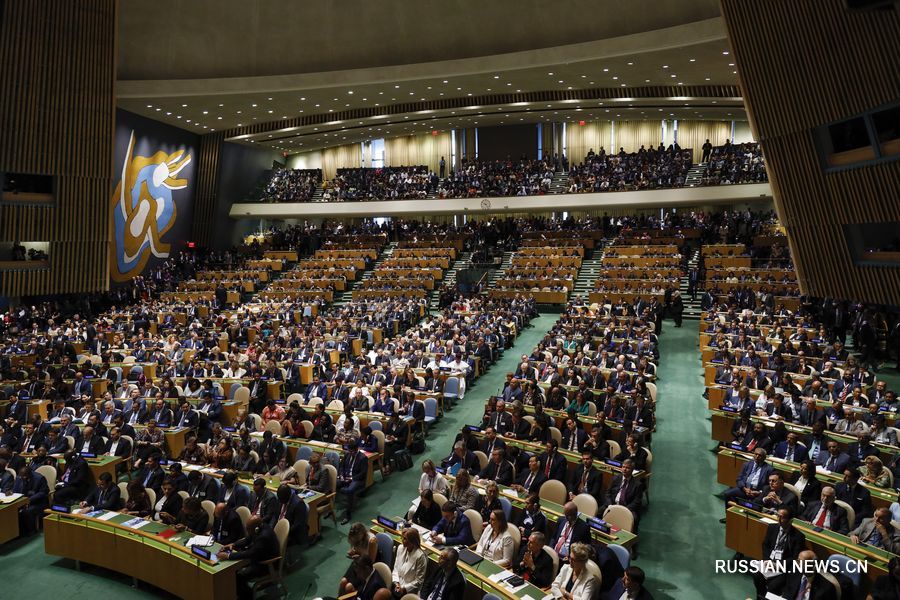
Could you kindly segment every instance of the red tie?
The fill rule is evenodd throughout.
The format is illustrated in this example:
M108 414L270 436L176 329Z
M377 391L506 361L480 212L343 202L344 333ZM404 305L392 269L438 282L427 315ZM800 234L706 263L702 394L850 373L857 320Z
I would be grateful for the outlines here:
M566 542L567 541L568 533L570 525L567 520L566 523L558 541L555 547L556 554L560 553Z
M828 510L824 506L819 510L821 510L819 518L816 520L815 524L817 527L824 528Z
M757 441L756 437L755 439L754 437L748 445L747 448L748 451L752 451L756 447Z
M546 462L545 473L545 477L546 475L549 479L549 476L551 468L552 455L548 454Z

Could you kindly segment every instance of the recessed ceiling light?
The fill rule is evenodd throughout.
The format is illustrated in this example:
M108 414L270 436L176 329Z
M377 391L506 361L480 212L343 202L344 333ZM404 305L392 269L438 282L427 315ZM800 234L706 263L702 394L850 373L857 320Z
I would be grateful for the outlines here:
M613 79L614 80L618 80L618 77L617 76L613 76L612 80Z
M239 110L238 109L237 114L242 114L242 112L243 111Z
M631 62L626 63L630 66L631 66L635 63Z
M663 65L662 67L663 69L667 69L670 67L667 65Z
M494 79L498 79L501 77L498 75L496 75L495 74Z
M690 62L696 62L696 59L692 59L694 58L690 59Z
M648 83L650 82L650 79L646 79L645 82Z
M147 108L153 108L152 105L147 105Z
M222 117L220 116L216 118L218 119L216 120L222 120Z
M670 75L671 78L675 78L678 76L675 74Z
M549 77L550 76L554 75L554 72L548 72Z
M169 116L173 113L170 112L166 112L166 115Z
M224 104L221 103L220 102L219 107L224 107Z
M396 88L394 89L399 89L400 86L398 85L393 86Z
M157 108L155 109L157 112L161 111L161 108Z
M729 52L727 51L723 51L722 54L725 55L729 55Z
M270 102L273 98L272 97L268 97L268 99Z
M607 68L605 68L604 67L603 72L607 72L610 70Z

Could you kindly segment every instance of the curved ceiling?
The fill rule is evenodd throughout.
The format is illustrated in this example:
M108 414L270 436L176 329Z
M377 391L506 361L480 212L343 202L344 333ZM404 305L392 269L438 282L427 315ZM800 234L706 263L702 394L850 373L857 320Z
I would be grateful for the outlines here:
M281 75L393 66L504 54L595 41L693 23L719 16L719 0L629 0L626 4L616 0L488 0L418 0L414 2L373 2L369 0L316 1L180 0L155 0L151 2L122 1L120 10L118 79L124 80L209 79Z

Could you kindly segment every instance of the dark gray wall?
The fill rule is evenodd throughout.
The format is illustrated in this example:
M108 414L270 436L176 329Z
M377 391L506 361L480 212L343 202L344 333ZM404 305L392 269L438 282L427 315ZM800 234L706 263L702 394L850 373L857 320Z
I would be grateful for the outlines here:
M256 229L259 223L259 219L234 220L228 216L233 203L245 201L247 194L251 191L263 172L271 169L274 161L284 162L284 158L278 152L234 143L223 142L221 151L217 202L215 210L216 235L212 239L211 247L218 249L228 248L236 243L245 235Z
M516 160L523 155L530 159L535 159L537 152L537 130L535 124L478 128L478 156L480 160L504 160L508 158Z

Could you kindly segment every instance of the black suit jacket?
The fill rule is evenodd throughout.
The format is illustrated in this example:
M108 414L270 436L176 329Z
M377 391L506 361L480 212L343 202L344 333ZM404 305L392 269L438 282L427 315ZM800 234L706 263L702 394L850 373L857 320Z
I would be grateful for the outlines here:
M535 474L527 488L527 492L531 493L535 493L539 492L541 485L547 480L540 468L536 474ZM524 487L531 473L532 472L527 468L518 473L515 483Z
M270 523L277 521L279 514L279 503L277 498L274 493L269 490L265 490L262 499L254 493L251 493L249 508L252 514L258 512L263 521Z
M77 488L82 496L87 494L91 484L92 480L88 464L82 459L76 458L73 463L67 466L69 474L67 483L65 483L66 487L73 487ZM63 481L64 474L60 476L59 481Z
M798 573L791 573L783 578L776 578L773 582L773 592L785 598L796 598L800 588L802 575ZM832 583L822 577L818 574L814 574L811 578L809 600L836 600L837 596L836 591Z
M522 575L528 572L528 581L534 585L541 587L547 587L553 582L553 562L549 554L542 550L538 555L533 557L534 565L534 569L528 569L523 563L524 557L528 549L526 544L522 544L518 554L512 564L512 569L515 574Z
M442 597L446 599L464 598L466 589L466 580L457 567L447 578L443 569L438 569L434 573L424 584L419 593L420 598L427 598L431 591L443 583L443 590Z
M232 508L229 508L221 519L215 518L211 532L215 540L224 545L234 543L243 538L245 534L245 530L240 517Z
M480 478L495 481L499 484L509 486L513 481L513 473L511 464L505 458L499 465L492 460L488 462L487 466L483 469L479 475Z
M548 479L555 479L564 482L566 481L567 471L567 461L559 452L555 452L550 466ZM545 451L540 457L541 472L547 475L547 465L548 455Z
M96 510L101 510L115 511L122 507L120 490L115 484L101 492L100 487L95 487L85 500L86 504L93 507Z
M782 559L787 560L792 560L796 559L799 553L806 548L806 544L805 537L802 532L791 526L787 534L787 538L784 543ZM780 527L779 524L775 523L768 526L763 542L762 547L763 559L768 559L775 547Z
M601 497L602 485L602 474L598 469L590 468L586 482L586 492L580 492L579 489L585 469L583 465L579 465L571 474L568 484L568 491L573 494L587 493L597 498Z
M531 533L537 531L543 533L549 538L549 534L546 517L539 509L531 518L531 523L526 523L526 519L527 515L526 511L522 510L516 526L523 528L525 532L521 532L521 539L527 540Z
M591 536L589 527L585 522L580 519L576 519L572 528L571 534L568 539L569 544L579 542L589 544ZM556 530L552 538L549 543L551 547L555 548L565 528L566 522L566 518L562 518L558 521Z
M88 443L88 447L86 451L91 454L98 455L102 454L105 450L105 445L100 435L94 434ZM82 453L84 448L85 440L83 439L76 442L75 450L80 453Z
M833 503L829 511L830 515L831 530L835 531L846 536L850 529L847 512L844 508ZM822 505L821 501L814 501L809 504L804 511L801 517L802 520L813 523L821 509Z
M132 447L128 440L120 438L116 447L114 456L127 457L131 455L132 451ZM111 440L107 442L104 452L109 452L112 445L112 441Z
M151 474L146 467L143 467L135 478L143 484L146 488L150 488L154 490L158 497L161 492L161 486L165 478L165 474L162 468L157 467Z
M644 490L644 485L642 481L636 478L632 477L622 505L626 506L634 515L637 518ZM624 481L623 475L619 474L614 477L606 496L606 505L618 504L617 499Z
M302 499L293 493L285 509L285 504L278 502L274 520L275 524L284 510L284 518L290 523L289 538L292 543L298 544L306 541L308 533L308 507Z
M574 434L575 439L574 443L574 447L571 448L573 432L567 428L562 433L562 444L560 445L560 449L567 450L574 452L579 452L582 450L587 439L587 435L583 429L575 429Z

